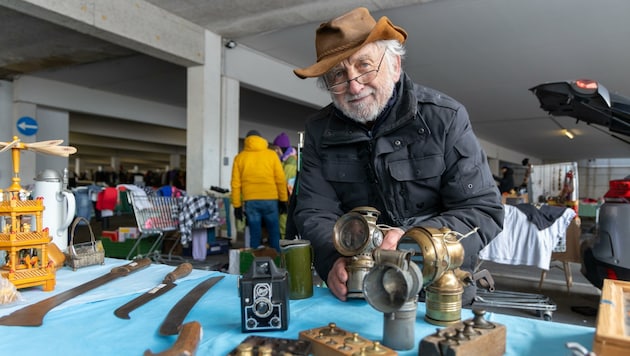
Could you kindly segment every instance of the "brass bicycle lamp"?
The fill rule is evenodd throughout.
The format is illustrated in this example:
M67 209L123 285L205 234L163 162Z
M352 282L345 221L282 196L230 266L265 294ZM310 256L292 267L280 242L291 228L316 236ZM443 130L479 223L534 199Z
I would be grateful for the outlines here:
M363 291L363 281L368 272L373 268L374 264L372 252L383 243L384 234L378 227L376 223L380 213L377 209L370 207L357 207L340 217L335 224L334 228L333 241L335 248L341 255L350 257L346 267L348 274L347 288L348 288L347 298L364 298Z
M398 248L406 247L414 242L419 248L413 248L417 252L413 260L422 268L423 284L426 294L426 307L425 320L431 324L444 326L453 324L461 321L461 305L464 285L472 282L472 275L458 268L463 264L465 252L457 233L445 227L439 229L427 227L414 227L405 232L400 241Z

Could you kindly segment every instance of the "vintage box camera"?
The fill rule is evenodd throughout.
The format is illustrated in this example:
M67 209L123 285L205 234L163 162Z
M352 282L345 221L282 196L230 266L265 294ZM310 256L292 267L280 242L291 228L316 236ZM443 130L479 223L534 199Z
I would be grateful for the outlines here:
M288 274L286 270L276 266L271 258L266 256L255 258L248 272L239 279L239 287L241 302L241 314L242 332L275 331L287 329L289 320L289 299Z

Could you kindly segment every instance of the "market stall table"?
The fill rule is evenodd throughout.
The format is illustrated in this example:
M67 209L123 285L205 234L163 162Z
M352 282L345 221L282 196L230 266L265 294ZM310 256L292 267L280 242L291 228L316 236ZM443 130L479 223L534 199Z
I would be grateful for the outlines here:
M175 267L161 264L153 264L127 276L119 278L61 304L46 314L42 327L0 326L0 343L4 355L15 355L43 351L48 355L140 355L149 348L154 354L169 349L176 340L176 336L161 336L158 330L170 308L198 284L212 276L221 275L226 276L204 295L191 310L184 323L195 320L202 324L202 338L198 346L197 355L226 355L248 336L253 335L293 339L297 339L300 331L322 327L333 321L342 329L358 333L363 337L378 341L382 339L383 314L374 309L363 300L339 301L324 288L315 288L313 297L307 299L290 301L290 317L288 331L241 334L240 299L238 291L238 276L213 271L195 270L189 275L177 281L177 287L130 313L131 320L120 319L113 314L115 309L157 285ZM506 355L529 355L539 353L547 355L567 355L566 342L575 342L591 350L595 328L586 327L492 313L486 313L486 319L507 326ZM70 268L65 267L57 271L57 284L53 292L45 292L36 287L20 290L22 301L0 306L0 317L28 305L70 289L107 273L114 267L129 263L130 261L106 258L105 264L86 267L73 272ZM418 355L418 345L422 338L436 331L436 326L424 322L425 304L419 302L415 330L415 346L412 350L399 351L399 355ZM462 309L462 319L473 318L473 312L468 309Z

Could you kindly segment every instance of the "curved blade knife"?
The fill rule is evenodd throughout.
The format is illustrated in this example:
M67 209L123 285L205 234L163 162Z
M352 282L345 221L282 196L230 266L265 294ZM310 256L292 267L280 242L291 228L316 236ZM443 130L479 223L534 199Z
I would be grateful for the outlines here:
M168 273L160 284L148 291L125 304L115 310L114 313L117 317L124 319L130 319L129 313L139 307L154 299L170 290L176 286L174 281L190 274L192 270L192 265L189 263L182 263L174 270Z
M201 324L197 321L192 321L182 325L177 339L171 348L162 352L154 354L149 350L145 350L144 356L170 356L195 355L200 340L202 336L202 331Z
M225 277L223 276L215 276L207 279L196 286L190 291L171 309L160 327L159 332L162 335L174 335L178 333L181 325L188 313L196 303L211 287Z
M100 286L119 277L122 277L148 266L153 262L148 258L137 259L124 266L114 267L109 273L66 291L20 309L15 311L11 314L0 317L0 325L13 326L41 326L45 315L52 309L61 304L75 297Z

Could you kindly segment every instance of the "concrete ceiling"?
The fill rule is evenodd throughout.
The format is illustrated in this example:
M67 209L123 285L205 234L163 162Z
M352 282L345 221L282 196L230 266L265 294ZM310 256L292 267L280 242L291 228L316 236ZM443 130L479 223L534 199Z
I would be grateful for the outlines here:
M447 93L465 104L470 114L474 130L481 139L525 155L548 161L573 161L595 158L630 157L630 144L611 137L608 132L570 118L557 118L557 122L577 135L572 141L561 135L560 129L539 106L537 99L528 89L540 83L585 78L597 80L610 91L630 96L630 72L626 69L630 58L630 23L626 20L630 11L630 2L623 0L502 0L366 1L306 0L284 1L224 0L187 0L183 1L147 0L152 4L206 28L215 33L295 67L309 66L314 59L314 29L323 21L360 5L368 7L376 18L386 16L409 33L405 69L416 81ZM15 75L30 74L185 107L186 97L186 69L89 36L15 10L14 1L0 1L0 79L11 80ZM255 117L264 124L298 131L302 129L303 119L315 109L295 104L244 88L241 94L241 117ZM127 149L114 152L98 144L92 133L71 132L70 141L96 161L101 151L104 164L115 154L132 157L136 150L130 141ZM155 152L157 162L168 161L168 153Z

